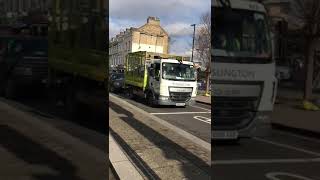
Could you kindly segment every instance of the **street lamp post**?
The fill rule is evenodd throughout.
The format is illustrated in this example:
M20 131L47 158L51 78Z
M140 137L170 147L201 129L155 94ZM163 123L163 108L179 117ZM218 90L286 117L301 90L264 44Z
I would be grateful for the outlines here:
M193 56L194 46L195 32L195 28L196 24L194 24L190 25L194 27L193 38L192 51L191 62L193 62Z

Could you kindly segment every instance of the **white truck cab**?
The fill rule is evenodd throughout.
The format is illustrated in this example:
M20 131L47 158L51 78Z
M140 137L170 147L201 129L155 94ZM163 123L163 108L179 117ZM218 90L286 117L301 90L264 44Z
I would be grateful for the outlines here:
M194 104L197 91L196 73L193 62L187 61L181 61L174 59L151 59L146 61L146 71L145 71L147 78L144 79L147 80L145 91L144 89L145 96L148 100L148 102L153 101L150 103L161 105L167 105L184 106Z
M275 63L272 51L272 41L270 35L266 11L263 5L256 2L245 0L212 0L213 36L212 55L213 103L213 122L212 127L213 139L238 139L242 137L251 137L262 131L259 128L270 123L266 120L268 114L272 111L276 95L277 84L277 80L275 76Z

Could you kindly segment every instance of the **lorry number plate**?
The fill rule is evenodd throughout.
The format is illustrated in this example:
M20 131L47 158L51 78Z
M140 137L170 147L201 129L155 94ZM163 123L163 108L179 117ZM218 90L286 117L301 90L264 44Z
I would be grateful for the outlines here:
M212 133L212 139L237 139L238 137L238 132L236 131L217 131L213 130Z

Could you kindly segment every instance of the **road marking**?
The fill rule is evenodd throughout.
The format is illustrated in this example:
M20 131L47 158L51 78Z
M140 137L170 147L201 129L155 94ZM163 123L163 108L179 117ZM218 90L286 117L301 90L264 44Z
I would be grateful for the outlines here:
M298 138L305 140L310 141L317 143L319 143L320 145L320 140L316 139L317 138L308 137L300 135L299 135L289 132L282 131L278 130L274 130L275 132L283 135L286 135Z
M257 141L258 141L270 144L281 147L297 151L312 155L317 156L319 156L320 158L320 153L315 152L308 150L307 150L293 146L285 144L279 143L264 139L256 137L252 138Z
M169 112L165 113L151 113L149 114L156 115L168 115L183 114L211 114L211 112Z
M212 110L210 109L209 109L198 106L191 105L190 107L198 108L203 110L210 111Z
M206 117L200 116L194 116L193 118L206 123L211 124L211 119Z
M295 159L253 159L227 160L218 160L212 161L212 164L215 165L226 165L243 164L261 164L278 163L305 163L316 162L320 162L320 158L297 158Z
M290 173L282 172L269 172L271 173L267 173L266 176L268 178L272 180L282 180L276 176L284 176L291 177L303 180L314 180L303 176Z

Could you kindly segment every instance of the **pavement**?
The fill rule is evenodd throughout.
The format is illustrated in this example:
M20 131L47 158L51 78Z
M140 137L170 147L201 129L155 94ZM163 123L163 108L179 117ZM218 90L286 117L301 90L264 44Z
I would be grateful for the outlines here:
M43 179L75 179L79 180L92 179L105 179L108 174L106 167L107 157L104 149L86 142L91 139L95 141L103 138L105 142L106 137L95 132L75 124L58 119L47 114L36 113L36 111L30 108L15 102L0 98L0 115L1 119L0 124L1 133L0 146L1 161L0 168L0 177L4 180L26 179L30 180Z
M309 111L305 110L300 107L302 102L303 92L295 90L285 89L278 89L277 102L275 105L274 110L271 116L271 122L276 125L294 129L308 132L313 133L320 134L320 111ZM314 94L314 98L320 98L320 94Z
M109 147L110 157L112 157L112 153L121 151L124 156L117 158L120 160L111 160L117 173L121 179L156 179L210 179L211 151L211 144L203 139L210 138L210 123L190 118L184 121L201 122L204 127L208 127L208 137L202 139L169 121L174 118L177 119L177 115L183 118L191 115L183 108L172 108L171 113L166 111L171 108L156 108L160 110L155 113L155 109L146 107L138 101L134 102L113 94L109 94L109 133L110 131L109 141L115 141L115 143L110 143ZM199 106L197 110L202 110L203 114L209 114L207 109ZM135 172L135 178L131 177L129 172ZM169 120L164 119L165 116L169 116ZM129 167L129 171L122 171Z
M207 96L197 95L196 98L196 102L206 104L211 105L211 96Z
M281 128L285 128L289 130L295 130L307 133L311 133L320 134L320 121L319 119L320 115L320 111L308 111L300 108L302 102L303 96L303 92L301 91L286 88L278 89L277 101L274 107L274 110L271 115L270 120L271 118L271 123L277 127ZM211 97L203 96L197 96L196 99L197 103L211 104ZM313 98L316 99L320 99L320 93L314 93Z

